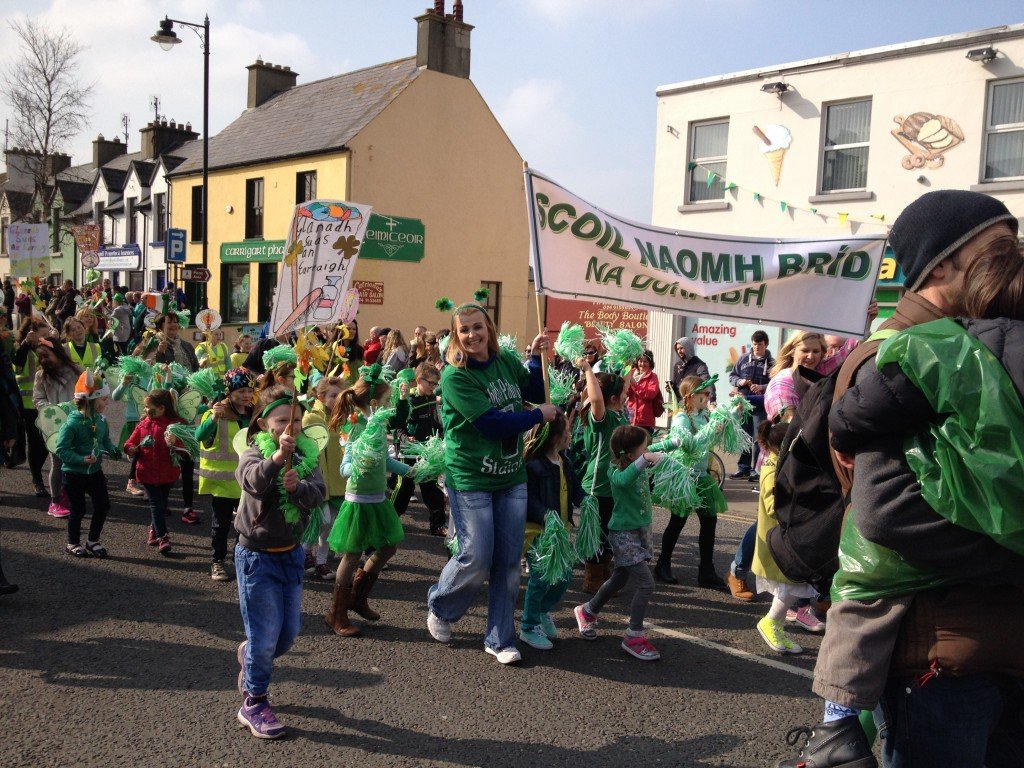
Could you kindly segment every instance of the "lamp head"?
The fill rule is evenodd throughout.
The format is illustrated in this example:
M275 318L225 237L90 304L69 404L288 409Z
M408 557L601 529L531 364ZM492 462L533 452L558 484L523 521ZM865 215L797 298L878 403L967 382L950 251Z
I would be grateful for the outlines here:
M150 39L160 45L163 50L167 51L171 50L173 46L182 42L173 29L173 23L169 18L165 17L160 23L160 29Z
M774 82L767 82L762 85L760 90L763 92L779 96L780 97L791 89L791 87L785 83L780 81L776 81Z
M994 60L998 54L997 50L990 46L969 50L966 55L967 59L972 61L984 64Z

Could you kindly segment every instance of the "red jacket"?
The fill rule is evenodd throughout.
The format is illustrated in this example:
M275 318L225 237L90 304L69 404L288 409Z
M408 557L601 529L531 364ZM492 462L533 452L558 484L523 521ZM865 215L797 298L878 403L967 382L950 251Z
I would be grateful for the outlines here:
M627 404L633 411L632 425L644 427L653 427L655 423L655 416L653 410L653 402L658 397L660 384L657 376L653 371L649 371L638 379L631 382L627 395Z
M180 469L171 461L171 451L166 442L165 431L170 424L185 423L181 418L163 416L156 419L146 417L137 425L125 444L125 448L134 447L138 449L136 468L136 479L143 484L163 485L175 482L181 475ZM153 445L139 446L147 435L153 437Z
M372 365L377 359L382 352L383 342L380 338L373 340L367 340L363 347L363 359L366 365Z

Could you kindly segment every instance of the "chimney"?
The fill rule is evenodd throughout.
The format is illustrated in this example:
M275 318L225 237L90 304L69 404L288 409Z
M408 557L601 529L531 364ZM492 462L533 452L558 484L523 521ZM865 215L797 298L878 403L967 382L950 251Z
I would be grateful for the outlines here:
M116 137L112 140L105 140L101 133L93 143L93 167L97 168L101 167L116 158L125 154L127 150L127 146L121 143L119 137Z
M287 66L277 65L257 59L255 63L246 67L249 73L248 78L248 85L247 108L252 109L258 107L268 101L276 94L294 87L299 73L294 72Z
M453 14L449 15L444 14L444 0L435 0L434 7L415 19L418 25L416 66L458 77L469 79L470 72L470 35L473 27L463 22L463 3L459 0L454 3Z
M173 121L153 121L140 130L141 148L141 159L145 161L153 160L161 155L174 149L186 142L197 139L199 134L191 129L191 124L178 124Z
M71 156L63 153L53 153L46 158L47 174L47 178L54 177L71 166Z

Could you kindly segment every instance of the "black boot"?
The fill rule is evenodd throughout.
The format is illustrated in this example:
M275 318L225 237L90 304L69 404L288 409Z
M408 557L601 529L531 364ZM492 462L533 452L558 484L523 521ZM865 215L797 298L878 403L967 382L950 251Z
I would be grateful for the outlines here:
M664 560L659 558L653 571L655 578L661 582L671 584L678 584L680 580L672 575L670 564L668 560Z
M801 736L805 736L806 740L797 757L779 761L775 768L869 768L877 768L877 762L872 753L871 747L857 716L851 715L830 723L817 725L812 730L805 727L792 729L787 736L787 743L794 747Z
M717 524L717 517L713 515L698 515L700 527L698 542L700 562L697 582L700 587L720 589L724 589L726 585L717 573L714 566L714 548Z

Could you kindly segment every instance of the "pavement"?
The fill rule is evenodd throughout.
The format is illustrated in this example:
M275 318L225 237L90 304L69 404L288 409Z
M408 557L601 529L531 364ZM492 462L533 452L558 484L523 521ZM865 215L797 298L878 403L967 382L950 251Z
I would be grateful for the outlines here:
M174 513L168 523L175 549L165 558L146 545L147 502L124 493L126 462L104 461L113 505L102 538L111 555L107 560L71 558L63 553L66 525L44 513L49 500L34 498L27 467L0 471L0 545L5 573L21 590L0 600L0 711L4 712L0 766L297 766L302 765L417 766L764 766L793 753L783 738L791 727L818 722L822 704L810 691L810 676L820 637L792 630L805 653L781 656L766 648L753 626L769 607L765 595L751 605L696 585L696 519L685 527L673 560L680 585L657 585L647 619L661 661L641 663L620 650L630 587L602 612L597 642L579 638L570 609L582 600L580 572L555 616L560 636L551 652L520 645L523 663L505 668L483 652L485 590L445 645L434 641L425 629L426 593L447 558L441 539L429 536L425 509L414 502L404 519L407 537L370 599L383 618L357 638L338 638L323 624L332 584L306 580L302 631L294 647L275 664L270 700L290 736L278 742L259 741L237 727L236 647L244 637L235 583L212 583L209 574L209 503L198 497L201 525L185 526ZM728 480L725 487L730 509L719 519L716 564L723 574L757 508L752 483ZM654 531L659 538L668 512L656 510ZM172 510L181 508L180 487L171 495ZM121 422L115 406L110 416L116 435Z

